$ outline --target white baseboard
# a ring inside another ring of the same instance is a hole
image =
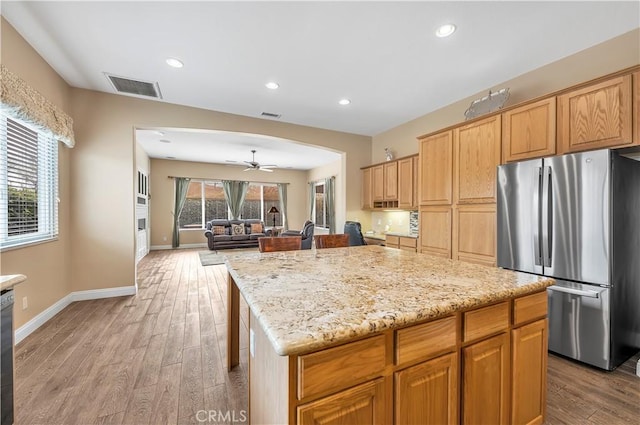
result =
[[[137,292],[137,286],[129,286],[125,287],[110,288],[72,292],[55,303],[36,316],[19,328],[15,330],[15,343],[16,345],[61,311],[66,307],[73,302],[115,297],[135,295]]]
[[[208,248],[208,246],[206,242],[202,243],[188,244],[181,244],[177,249],[201,248]],[[150,247],[150,250],[154,251],[155,250],[166,250],[175,249],[170,245],[156,245]]]

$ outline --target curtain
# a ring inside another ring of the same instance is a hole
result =
[[[222,182],[226,200],[229,206],[233,220],[236,220],[240,218],[242,208],[245,198],[249,183],[245,181],[231,181],[225,180]]]
[[[334,234],[336,232],[335,213],[335,177],[330,177],[325,179],[325,201],[329,231],[330,234]]]
[[[288,226],[287,203],[287,184],[281,183],[277,183],[280,201],[280,208],[282,219],[282,224],[284,231],[288,230]]]
[[[174,214],[173,227],[172,248],[178,248],[180,244],[179,239],[179,217],[181,213],[185,203],[188,187],[189,187],[190,179],[186,178],[174,178],[175,186],[175,195]]]
[[[0,97],[2,105],[2,109],[16,117],[27,122],[46,134],[51,134],[53,138],[62,142],[69,147],[73,147],[75,143],[72,118],[62,110],[48,100],[40,93],[31,87],[23,80],[7,69],[4,65],[0,65]]]
[[[315,195],[315,182],[310,182],[308,183],[309,189],[309,200],[308,198],[309,206],[309,220],[315,223],[314,213]]]

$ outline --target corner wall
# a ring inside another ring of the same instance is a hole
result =
[[[40,244],[10,250],[0,253],[0,274],[25,274],[28,280],[15,288],[14,324],[16,329],[22,326],[68,295],[70,291],[70,220],[72,215],[70,197],[70,154],[72,150],[60,144],[58,149],[59,155],[59,235],[57,240]],[[1,62],[10,70],[20,77],[54,104],[69,114],[70,88],[66,83],[15,30],[4,18],[0,18]],[[23,296],[28,298],[28,309],[22,310],[22,304]]]

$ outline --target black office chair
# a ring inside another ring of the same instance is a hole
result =
[[[349,246],[356,246],[367,245],[362,234],[361,229],[361,224],[358,222],[350,221],[346,221],[344,227],[344,233],[349,235]]]

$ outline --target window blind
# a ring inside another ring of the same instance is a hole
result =
[[[13,247],[55,238],[58,234],[58,155],[57,142],[50,134],[41,132],[23,121],[10,116],[3,110],[0,115],[0,248]]]

